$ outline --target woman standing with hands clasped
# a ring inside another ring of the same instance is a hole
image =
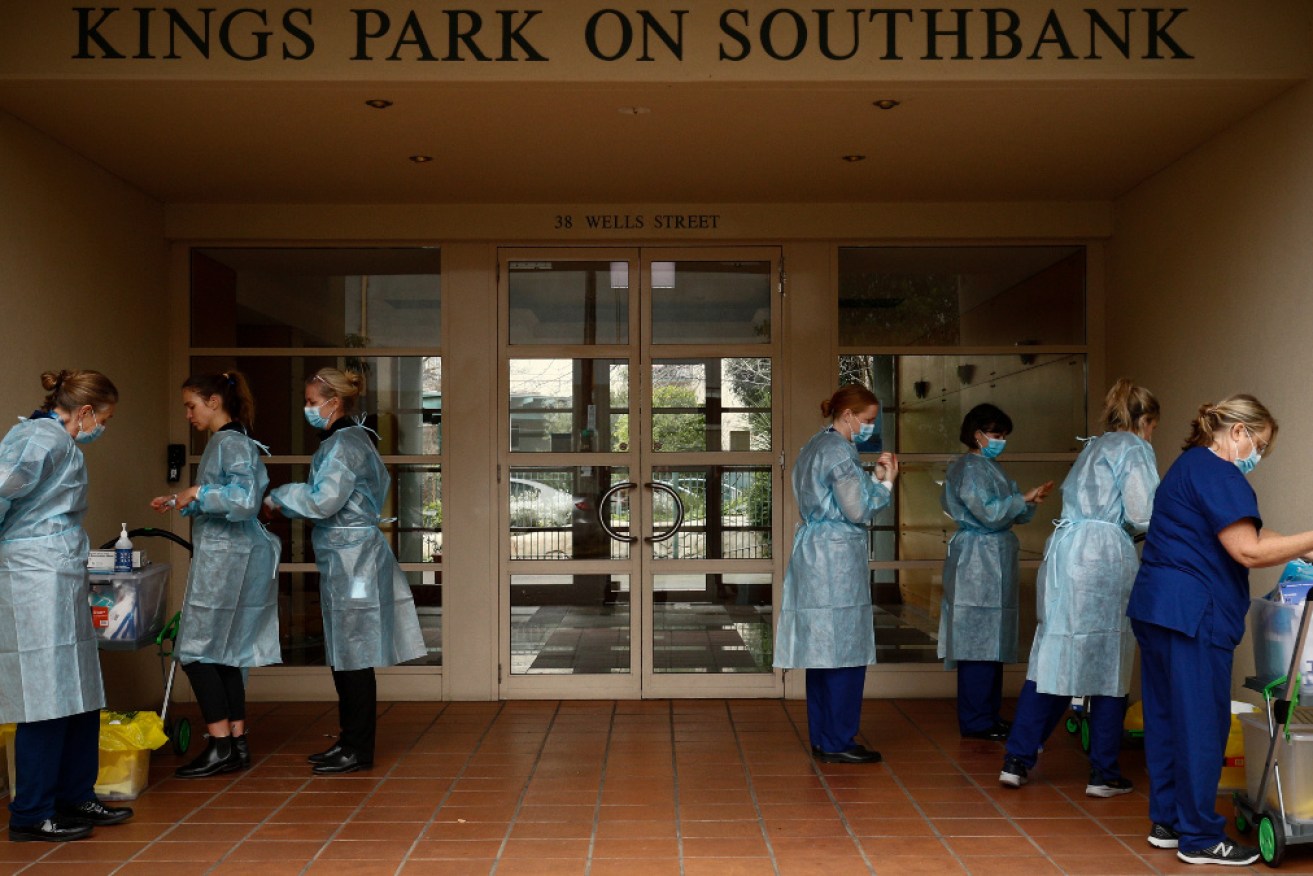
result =
[[[819,408],[832,422],[805,444],[793,468],[792,483],[802,521],[796,532],[784,584],[774,661],[776,669],[805,668],[809,733],[813,757],[827,763],[879,763],[881,755],[857,743],[866,667],[876,662],[866,527],[878,512],[890,504],[892,488],[898,475],[898,461],[892,453],[879,454],[874,479],[865,473],[853,442],[871,437],[881,410],[877,398],[866,387],[855,384],[842,387]]]
[[[81,526],[87,510],[87,474],[81,448],[100,437],[115,411],[119,393],[111,381],[96,370],[44,372],[40,381],[48,394],[41,408],[9,430],[0,444],[0,602],[6,607],[0,622],[0,722],[15,722],[14,763],[17,790],[10,802],[9,838],[12,842],[77,840],[90,835],[93,827],[119,824],[133,816],[130,807],[103,807],[93,791],[98,772],[99,711],[106,703],[87,594],[88,537]]]
[[[1011,529],[1014,524],[1028,522],[1054,486],[1052,480],[1023,493],[995,460],[1002,452],[1013,425],[1008,415],[991,403],[972,407],[962,422],[959,439],[969,450],[948,467],[941,502],[943,509],[957,524],[957,531],[950,541],[943,571],[943,587],[938,652],[948,668],[957,667],[957,713],[962,737],[1003,741],[1011,725],[1000,717],[1003,664],[1017,661],[1018,637],[1019,541]]]
[[[251,760],[246,731],[244,669],[282,662],[279,639],[276,571],[281,544],[256,519],[269,481],[261,456],[262,447],[247,432],[254,419],[254,404],[244,376],[235,371],[189,377],[182,387],[182,401],[190,425],[211,435],[200,460],[194,485],[179,493],[155,498],[150,505],[161,513],[175,507],[192,520],[193,554],[183,606],[176,655],[190,681],[207,726],[209,745],[200,755],[174,772],[178,778],[199,778],[249,767]]]
[[[1073,696],[1090,696],[1090,776],[1085,791],[1091,797],[1111,797],[1131,792],[1133,784],[1121,774],[1118,762],[1135,645],[1125,607],[1139,565],[1132,536],[1148,529],[1154,493],[1159,481],[1155,456],[1149,441],[1158,422],[1159,404],[1151,392],[1124,379],[1117,382],[1105,397],[1104,434],[1088,440],[1062,486],[1063,515],[1047,545],[1037,584],[1038,622],[1026,680],[1020,695],[999,780],[1006,787],[1025,785],[1041,748],[1067,710]]]
[[[1259,859],[1259,850],[1238,845],[1226,838],[1224,817],[1216,811],[1216,796],[1229,732],[1233,655],[1243,636],[1250,599],[1248,569],[1280,565],[1298,557],[1313,559],[1313,531],[1286,536],[1264,529],[1255,493],[1245,478],[1270,451],[1279,427],[1269,411],[1251,395],[1237,395],[1200,408],[1182,452],[1164,477],[1155,495],[1152,520],[1127,610],[1140,650],[1146,762],[1150,778],[1149,814],[1153,824],[1146,840],[1156,848],[1176,849],[1179,860],[1193,864],[1249,865]]]
[[[312,458],[308,483],[287,484],[272,491],[265,504],[289,517],[316,520],[312,538],[320,580],[327,657],[339,697],[340,738],[331,748],[308,757],[316,774],[342,774],[373,766],[377,699],[374,667],[393,665],[423,656],[426,652],[411,591],[397,561],[379,527],[391,477],[371,439],[373,433],[348,417],[365,388],[363,376],[323,367],[306,383],[304,393],[306,422],[321,431],[322,443]]]

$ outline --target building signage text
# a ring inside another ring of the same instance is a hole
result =
[[[271,61],[300,62],[326,50],[353,62],[454,63],[546,63],[571,54],[606,63],[631,62],[677,64],[695,56],[730,65],[748,61],[771,63],[793,62],[1008,61],[1188,60],[1194,58],[1179,31],[1186,7],[1089,8],[1073,4],[1023,12],[1003,6],[977,7],[765,8],[633,9],[599,8],[580,17],[573,44],[546,37],[544,30],[552,9],[398,8],[300,6],[275,10],[253,6],[222,8],[217,4],[201,8],[138,6],[72,6],[70,52],[72,59],[123,62],[229,59],[242,62]],[[350,34],[349,41],[325,50],[320,29]]]

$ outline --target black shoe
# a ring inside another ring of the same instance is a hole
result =
[[[814,753],[814,758],[824,763],[849,764],[864,764],[879,763],[882,759],[879,752],[870,750],[860,745],[855,745],[844,751],[840,752],[828,752],[816,749]]]
[[[1005,760],[999,776],[999,784],[1006,787],[1018,788],[1028,782],[1028,769],[1018,758],[1008,756]]]
[[[28,842],[32,841],[63,842],[82,839],[90,836],[93,831],[90,826],[51,819],[47,819],[37,824],[25,826],[16,826],[11,823],[9,827],[9,838],[11,842]]]
[[[999,722],[984,730],[971,732],[965,732],[960,735],[964,738],[985,740],[990,741],[1006,741],[1010,728],[1004,722]]]
[[[126,822],[133,817],[133,810],[128,807],[106,807],[98,800],[90,800],[74,806],[58,808],[58,815],[61,822],[74,825],[101,826],[110,826]]]
[[[350,773],[362,769],[373,767],[372,761],[361,758],[355,753],[340,747],[338,753],[321,761],[313,767],[313,773],[320,775],[334,775]]]
[[[251,760],[248,739],[246,735],[236,737],[232,737],[234,746],[240,762],[240,767],[243,769],[249,768],[251,764]]]
[[[1091,769],[1089,781],[1085,790],[1086,795],[1091,797],[1108,798],[1130,793],[1134,788],[1133,783],[1124,777],[1102,778],[1097,775],[1095,771]]]
[[[335,742],[331,747],[324,751],[309,755],[306,759],[312,764],[319,764],[331,759],[335,758],[344,750],[339,742]]]
[[[1150,832],[1147,837],[1148,844],[1161,849],[1177,849],[1179,844],[1179,833],[1170,827],[1159,823],[1154,823]]]
[[[242,764],[231,737],[211,737],[205,750],[188,764],[175,770],[175,778],[199,778],[212,776],[241,769]]]
[[[1178,849],[1177,854],[1178,859],[1186,863],[1195,864],[1216,864],[1234,866],[1247,866],[1257,862],[1260,857],[1260,849],[1244,846],[1228,841],[1220,841],[1211,847],[1195,851],[1186,851]]]

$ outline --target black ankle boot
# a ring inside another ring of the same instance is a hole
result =
[[[231,737],[211,737],[206,750],[184,767],[177,768],[174,775],[180,778],[201,778],[241,769],[241,760]]]
[[[242,769],[250,768],[251,760],[249,746],[247,737],[244,733],[242,736],[238,736],[232,737],[234,747],[240,761],[240,765]]]

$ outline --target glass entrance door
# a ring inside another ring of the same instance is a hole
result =
[[[502,595],[501,688],[504,697],[758,696],[779,694],[780,680],[773,670],[773,613],[779,578],[774,547],[778,540],[779,446],[774,387],[779,344],[779,257],[774,248],[669,250],[635,249],[510,250],[501,253],[499,272],[502,329],[498,493]]]

